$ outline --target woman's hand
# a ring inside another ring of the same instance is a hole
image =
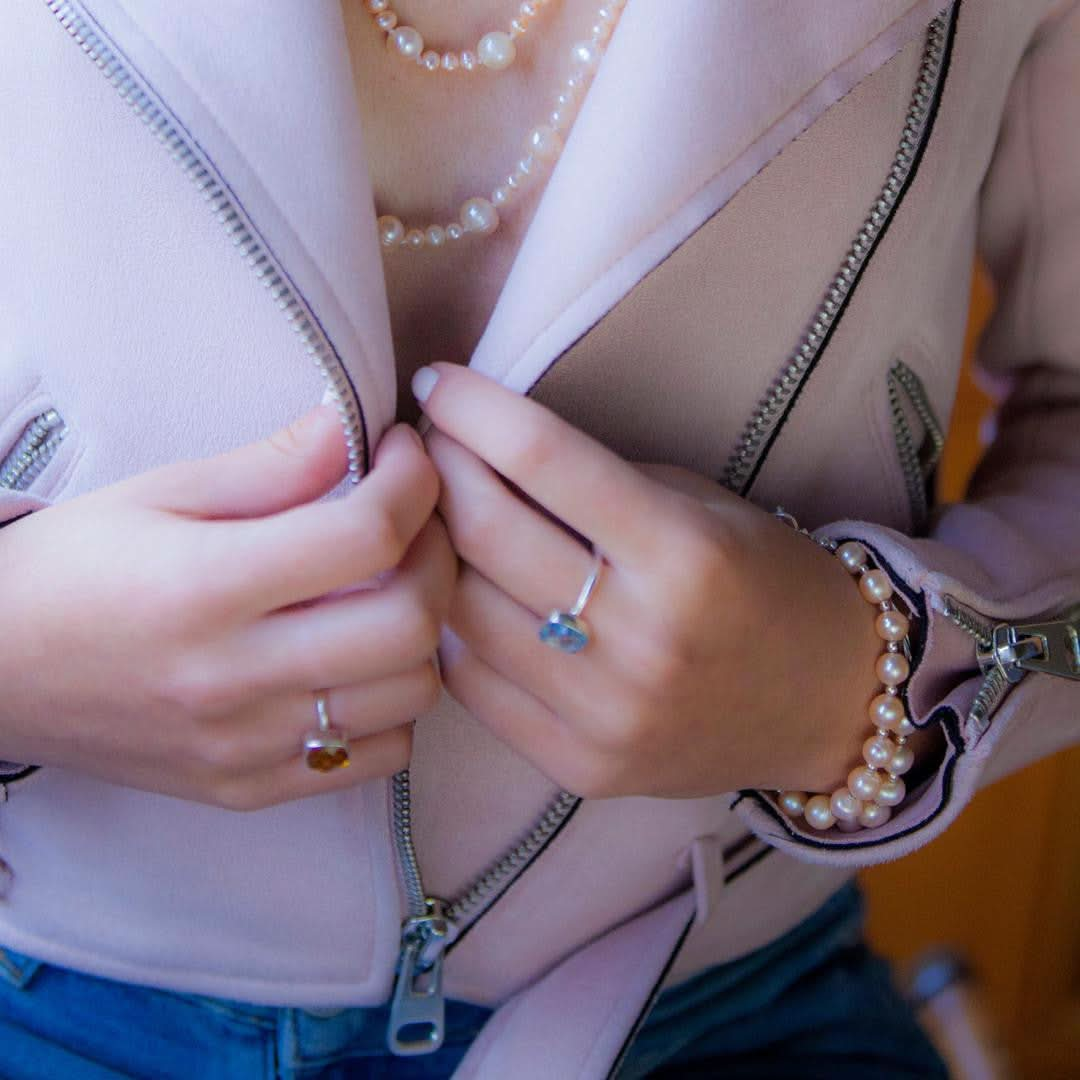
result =
[[[339,482],[346,469],[346,447],[334,410],[322,406],[276,437],[216,458],[168,466],[28,516],[0,531],[0,590],[5,632],[0,667],[0,758],[84,771],[117,783],[236,809],[253,809],[391,774],[407,764],[411,747],[411,718],[431,706],[441,687],[432,660],[455,580],[456,560],[434,510],[439,481],[416,433],[403,426],[391,430],[379,446],[372,472],[344,498],[313,502]],[[352,767],[321,775],[305,767],[302,750],[304,735],[317,726],[313,692],[327,689],[330,719],[350,740]]]
[[[426,442],[443,481],[439,509],[463,564],[449,617],[453,635],[443,647],[443,677],[452,695],[563,788],[582,795],[699,796],[750,787],[828,791],[843,782],[870,731],[867,707],[878,688],[873,668],[881,650],[872,611],[837,558],[775,517],[711,481],[676,469],[647,471],[630,465],[544,408],[465,368],[442,364],[418,373],[413,387],[433,425]],[[607,560],[583,614],[593,638],[579,655],[562,654],[538,641],[541,617],[572,604],[593,565],[590,551],[568,529],[591,541]]]

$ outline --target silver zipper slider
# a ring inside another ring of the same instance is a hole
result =
[[[993,627],[989,645],[977,644],[976,652],[980,667],[985,674],[997,667],[1011,684],[1018,682],[1026,671],[1038,671],[1080,681],[1080,608],[1075,615],[1054,621],[1019,625],[999,624]]]
[[[443,952],[449,941],[452,926],[444,913],[442,901],[427,899],[428,914],[410,917],[404,924],[387,1036],[389,1049],[398,1056],[414,1056],[435,1052],[442,1045],[445,1032],[445,999],[443,989]]]

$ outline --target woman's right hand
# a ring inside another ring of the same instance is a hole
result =
[[[121,784],[238,810],[256,809],[393,773],[409,763],[412,718],[432,705],[440,689],[433,655],[453,590],[457,561],[435,509],[439,481],[417,435],[401,424],[380,442],[371,472],[345,497],[315,502],[341,479],[346,469],[345,444],[335,411],[323,405],[272,438],[217,457],[166,466],[30,515],[0,530],[0,603],[5,631],[0,658],[0,759],[65,767]],[[313,693],[327,689],[331,722],[349,737],[352,767],[318,774],[303,764],[303,736],[317,726]]]

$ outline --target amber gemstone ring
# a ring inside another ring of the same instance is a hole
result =
[[[306,734],[304,742],[305,762],[308,768],[318,772],[329,772],[335,769],[347,767],[350,763],[349,748],[343,733],[331,725],[326,692],[321,690],[315,694],[315,706],[319,729]]]

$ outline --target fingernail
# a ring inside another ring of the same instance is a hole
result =
[[[411,381],[411,389],[418,401],[422,403],[427,401],[439,377],[439,373],[431,367],[421,367],[414,374]]]

